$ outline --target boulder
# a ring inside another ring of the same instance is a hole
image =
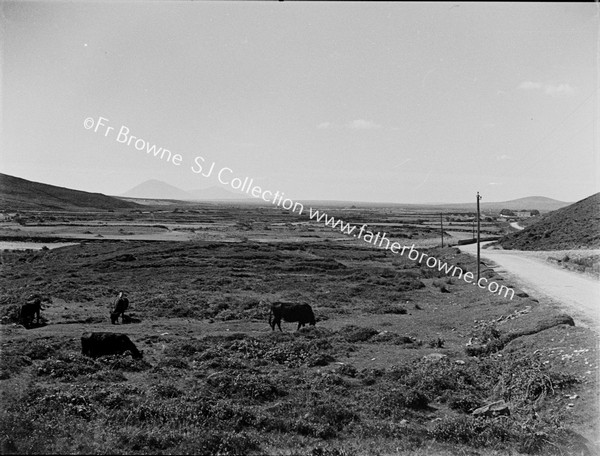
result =
[[[500,400],[486,405],[478,408],[472,412],[472,415],[476,416],[493,417],[503,415],[510,415],[510,411],[508,405],[504,400]]]

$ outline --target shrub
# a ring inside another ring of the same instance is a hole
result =
[[[385,417],[391,418],[395,420],[400,419],[406,415],[406,409],[419,410],[426,409],[429,402],[428,398],[421,392],[415,389],[391,389],[391,390],[380,395],[377,400],[377,413]]]
[[[382,313],[387,314],[407,314],[407,309],[401,306],[393,305],[388,305],[381,310]]]
[[[445,344],[445,340],[440,338],[436,338],[438,339],[434,339],[429,342],[429,347],[434,348],[443,348],[444,344]]]
[[[453,417],[445,418],[435,424],[433,428],[430,432],[431,437],[441,441],[456,443],[465,444],[475,447],[492,447],[500,443],[512,440],[516,437],[510,426],[510,420],[505,417],[500,417],[492,419],[480,418],[476,418],[468,416]]]
[[[283,396],[288,395],[286,391],[281,389],[274,385],[266,375],[254,374],[244,374],[232,375],[232,373],[222,372],[210,375],[206,380],[209,385],[218,390],[220,394],[229,397],[236,397],[249,399],[253,399],[259,401],[268,401]]]
[[[148,362],[142,359],[135,359],[130,356],[114,355],[104,356],[98,358],[98,362],[106,366],[111,369],[116,370],[120,370],[128,372],[139,372],[147,370],[152,367]]]
[[[554,394],[556,389],[562,389],[578,382],[577,377],[571,374],[554,371],[548,368],[540,359],[530,355],[515,357],[508,357],[504,362],[502,372],[498,381],[497,388],[502,398],[507,401],[510,401],[518,407],[522,406],[542,400],[545,396]]]
[[[184,393],[174,386],[169,384],[159,384],[152,388],[152,392],[155,397],[160,398],[172,398],[179,397]]]
[[[51,358],[46,360],[37,368],[37,376],[46,376],[61,379],[64,381],[69,381],[79,376],[90,374],[94,373],[101,369],[101,365],[95,361],[91,359],[78,354],[71,354],[62,356],[58,359]]]
[[[51,343],[46,340],[36,340],[26,343],[23,348],[23,354],[29,357],[34,360],[43,360],[48,358],[53,355],[57,352],[61,345],[62,344],[56,343]]]
[[[9,353],[3,353],[0,357],[0,380],[8,379],[14,374],[19,373],[23,368],[32,364],[31,358],[21,355],[17,355]]]
[[[378,331],[372,328],[353,326],[355,325],[349,325],[341,328],[338,332],[347,342],[355,343],[356,342],[362,342],[366,341],[378,333]]]
[[[336,371],[338,374],[343,375],[354,378],[357,374],[357,370],[354,366],[345,364],[337,368]]]
[[[463,394],[456,396],[451,396],[449,400],[447,401],[449,406],[451,409],[460,411],[464,413],[469,413],[475,409],[481,406],[481,401],[475,397]]]

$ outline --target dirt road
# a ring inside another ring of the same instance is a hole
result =
[[[484,249],[482,244],[481,257],[484,262],[532,296],[562,309],[574,318],[577,324],[589,327],[600,328],[600,282],[576,272],[561,269],[548,263],[528,252],[518,251]],[[477,249],[476,244],[460,246],[462,251],[476,255]]]
[[[525,228],[521,226],[517,223],[519,222],[512,222],[511,221],[510,226],[518,230],[522,230]]]

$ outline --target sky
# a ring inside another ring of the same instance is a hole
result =
[[[221,178],[229,189],[234,176],[294,199],[409,203],[470,202],[479,191],[485,201],[501,201],[530,196],[544,196],[572,203],[600,191],[599,134],[599,5],[590,3],[302,2],[68,2],[0,1],[0,173],[74,189],[118,195],[147,180],[156,179],[188,191],[219,185],[217,171],[227,168]]]

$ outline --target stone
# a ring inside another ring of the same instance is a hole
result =
[[[441,360],[442,359],[447,357],[447,355],[439,353],[431,353],[433,354],[425,355],[423,359],[430,362],[437,362]]]
[[[493,417],[503,415],[510,415],[510,411],[508,405],[504,400],[500,400],[486,405],[476,409],[472,413],[472,415],[477,416]]]

